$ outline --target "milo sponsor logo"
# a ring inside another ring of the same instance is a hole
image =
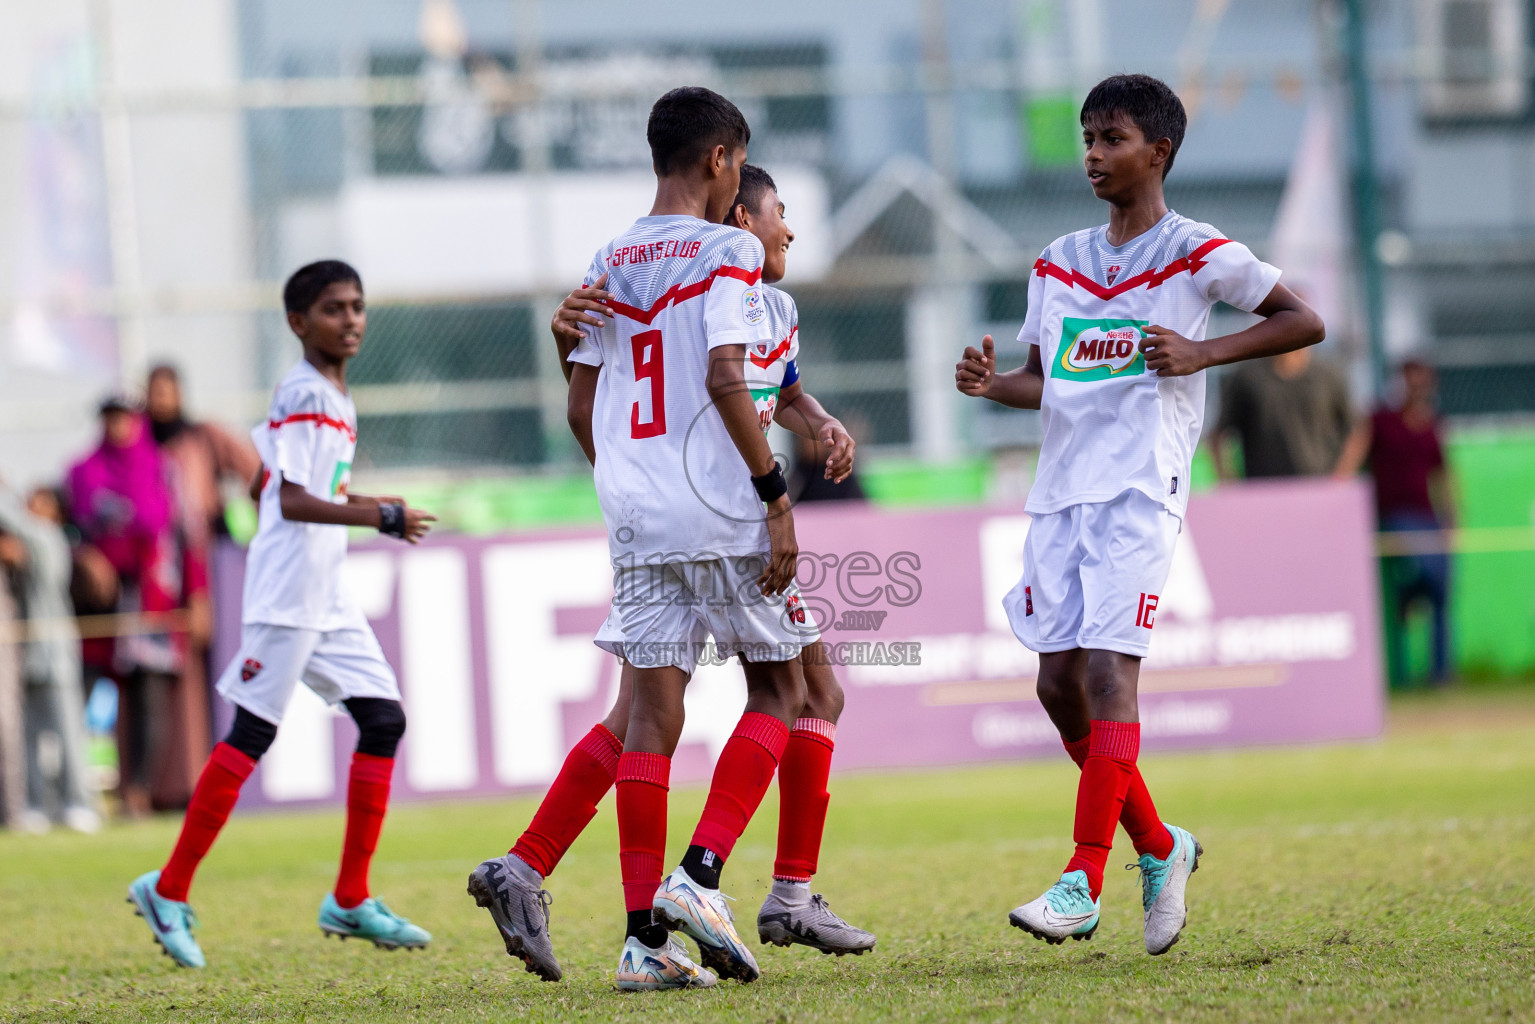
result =
[[[1145,371],[1144,357],[1137,347],[1148,321],[1109,319],[1085,319],[1064,317],[1058,356],[1052,368],[1052,376],[1087,381],[1138,375]]]
[[[749,389],[759,416],[759,425],[765,434],[772,425],[776,409],[780,388],[775,386],[755,387]]]

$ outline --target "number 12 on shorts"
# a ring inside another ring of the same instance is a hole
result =
[[[631,438],[642,439],[666,434],[663,348],[662,335],[658,329],[634,334],[631,339],[636,384],[648,379],[650,384],[650,418],[648,422],[640,422],[640,404],[637,400],[631,408]]]
[[[1159,596],[1142,592],[1139,599],[1136,621],[1136,625],[1151,630],[1154,625],[1154,617],[1158,604]]]

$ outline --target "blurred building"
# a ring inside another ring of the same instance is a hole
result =
[[[564,387],[543,330],[550,308],[580,276],[593,249],[648,206],[651,184],[643,123],[653,97],[675,84],[706,83],[736,98],[754,126],[751,157],[778,177],[798,237],[790,263],[811,387],[836,411],[867,423],[866,448],[935,460],[1036,439],[1035,414],[967,407],[950,385],[958,347],[989,329],[1009,347],[1024,314],[1027,268],[1052,237],[1105,219],[1080,176],[1075,111],[1088,86],[1108,72],[1143,69],[1176,85],[1194,118],[1168,190],[1171,205],[1289,263],[1293,279],[1333,296],[1332,357],[1357,364],[1365,357],[1341,212],[1349,208],[1332,0],[848,0],[833,4],[785,0],[757,13],[694,0],[569,5],[548,0],[377,0],[335,5],[276,0],[65,0],[0,7],[0,430],[27,443],[5,445],[0,470],[23,480],[43,476],[83,443],[89,403],[119,376],[133,382],[152,358],[182,364],[200,413],[253,421],[295,348],[277,309],[277,284],[303,260],[339,254],[360,266],[374,302],[369,342],[355,369],[364,459],[379,469],[577,466],[563,420]],[[1535,155],[1524,41],[1529,38],[1529,0],[1403,0],[1367,6],[1380,184],[1388,230],[1376,246],[1388,268],[1386,334],[1392,353],[1416,348],[1441,366],[1450,413],[1535,411],[1535,300],[1529,286],[1535,200],[1525,186]],[[1335,238],[1325,253],[1286,240]],[[1212,331],[1241,324],[1232,311]]]

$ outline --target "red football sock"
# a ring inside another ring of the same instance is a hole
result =
[[[232,746],[220,741],[213,749],[200,775],[185,815],[182,828],[170,858],[162,870],[156,889],[159,895],[171,900],[185,901],[195,872],[228,818],[237,800],[242,785],[254,770],[256,762]]]
[[[829,800],[827,785],[834,746],[835,724],[822,719],[802,718],[797,720],[785,746],[778,770],[780,809],[777,849],[773,877],[783,881],[808,882],[816,871]]]
[[[334,892],[337,904],[344,909],[357,906],[369,897],[368,875],[372,857],[376,848],[387,808],[394,759],[354,752],[351,764],[347,797],[347,819],[340,868]]]
[[[726,744],[716,765],[703,814],[690,843],[714,852],[721,860],[726,859],[760,803],[773,777],[788,740],[789,728],[777,718],[760,712],[745,712]]]
[[[598,804],[615,781],[623,745],[611,731],[599,723],[571,750],[529,825],[510,851],[544,877],[551,875],[560,860],[595,815]]]
[[[1119,821],[1131,839],[1137,854],[1150,854],[1159,859],[1166,859],[1172,852],[1174,844],[1173,836],[1160,818],[1138,767],[1132,765],[1130,782]]]
[[[1140,724],[1094,720],[1091,724],[1089,755],[1084,763],[1080,779],[1073,834],[1076,850],[1064,871],[1083,870],[1087,876],[1092,897],[1097,900],[1102,888],[1103,874],[1138,754]]]
[[[1120,819],[1138,854],[1149,854],[1163,860],[1172,853],[1173,837],[1160,818],[1137,766],[1134,771],[1126,796]],[[1075,741],[1063,741],[1066,750],[1078,767],[1082,767],[1088,755],[1090,735]]]
[[[649,910],[662,877],[662,861],[665,851],[670,758],[660,754],[626,750],[619,758],[616,782],[616,804],[619,834],[621,872],[626,911]]]

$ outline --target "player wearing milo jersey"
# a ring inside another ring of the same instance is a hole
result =
[[[1323,340],[1322,321],[1279,281],[1280,272],[1214,229],[1166,209],[1162,183],[1182,140],[1187,120],[1181,102],[1164,83],[1141,74],[1109,77],[1090,92],[1081,111],[1087,175],[1094,193],[1110,205],[1109,224],[1062,237],[1046,248],[1030,274],[1027,318],[1018,338],[1030,351],[1025,367],[998,375],[991,338],[966,351],[955,372],[960,391],[1013,407],[1042,409],[1044,430],[1037,475],[1025,509],[1033,516],[1024,549],[1024,575],[1003,602],[1016,636],[1039,655],[1038,696],[1081,772],[1074,829],[1075,853],[1055,886],[1010,914],[1012,924],[1052,943],[1092,937],[1099,920],[1098,899],[1116,822],[1122,823],[1140,855],[1146,949],[1155,956],[1173,946],[1185,922],[1184,890],[1202,849],[1189,831],[1162,823],[1137,766],[1140,737],[1136,691],[1140,659],[1147,654],[1158,601],[1187,505],[1190,465],[1202,426],[1206,367],[1294,350]],[[1243,332],[1205,341],[1210,309],[1222,301],[1264,318]]]

